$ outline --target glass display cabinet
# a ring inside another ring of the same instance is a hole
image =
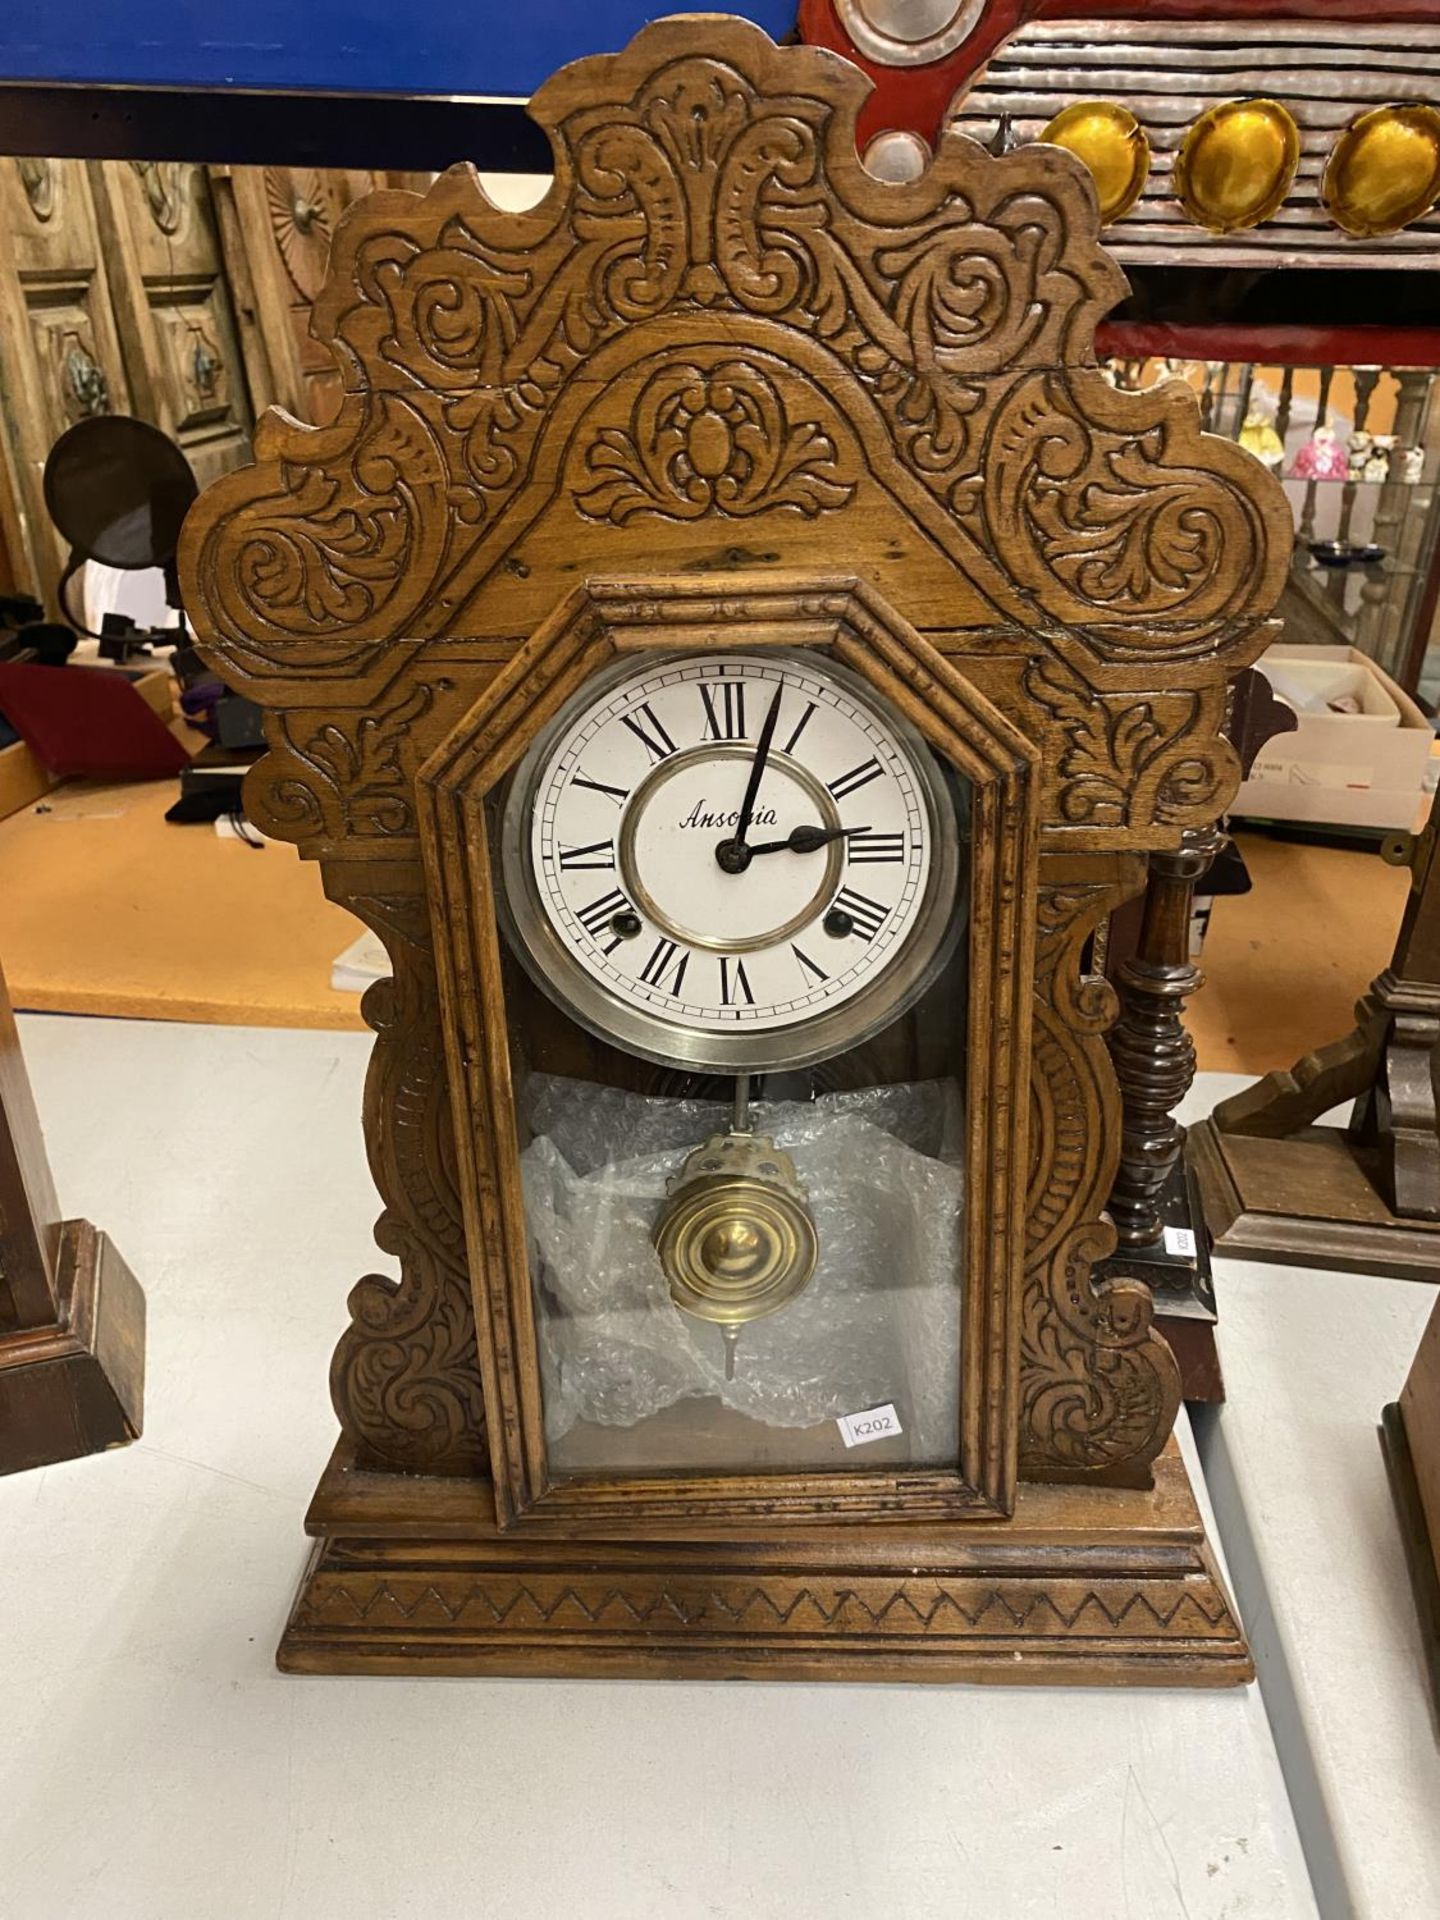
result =
[[[462,165],[424,195],[375,194],[343,219],[314,323],[346,386],[333,425],[261,422],[255,467],[212,486],[188,520],[182,559],[187,606],[211,662],[266,711],[269,749],[247,789],[254,818],[320,864],[327,889],[385,939],[394,971],[364,1002],[377,1036],[364,1122],[394,1274],[359,1281],[331,1375],[341,1434],[307,1521],[316,1546],[280,1650],[290,1671],[629,1673],[1232,1684],[1251,1670],[1173,1439],[1180,1378],[1143,1283],[1103,1278],[1121,1106],[1105,1037],[1117,1003],[1090,960],[1092,934],[1144,882],[1144,855],[1217,818],[1239,777],[1223,728],[1229,685],[1268,641],[1292,543],[1282,489],[1243,448],[1205,433],[1185,382],[1118,392],[1095,361],[1094,326],[1122,292],[1076,160],[1039,146],[998,158],[954,139],[908,184],[868,174],[854,147],[864,79],[845,63],[731,20],[678,18],[554,77],[531,103],[555,150],[554,184],[531,211],[502,214]]]
[[[1440,505],[1440,413],[1435,406],[1436,370],[1428,366],[1306,365],[1174,358],[1112,361],[1109,369],[1119,385],[1134,388],[1170,373],[1196,389],[1206,429],[1237,439],[1281,477],[1297,528],[1291,575],[1280,610],[1287,641],[1357,647],[1433,711],[1440,700],[1440,651],[1434,650]]]

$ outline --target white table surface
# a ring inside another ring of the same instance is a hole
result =
[[[148,1292],[149,1334],[145,1437],[129,1450],[0,1481],[0,1908],[5,1920],[146,1920],[496,1915],[512,1920],[743,1916],[743,1920],[968,1920],[1064,1915],[1064,1920],[1280,1920],[1316,1909],[1259,1689],[1212,1693],[699,1683],[296,1679],[275,1674],[272,1654],[303,1560],[302,1513],[335,1434],[324,1379],[353,1279],[384,1264],[368,1238],[375,1201],[359,1145],[364,1036],[28,1016],[21,1029],[64,1206],[110,1231]]]
[[[1206,1476],[1323,1915],[1396,1920],[1440,1915],[1440,1744],[1432,1717],[1418,1621],[1378,1434],[1380,1410],[1399,1395],[1436,1296],[1430,1284],[1224,1260],[1217,1264],[1219,1347],[1229,1398],[1199,1429]],[[1247,1081],[1202,1074],[1184,1113],[1193,1118]]]

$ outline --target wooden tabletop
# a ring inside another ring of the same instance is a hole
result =
[[[0,1909],[17,1920],[255,1920],[256,1915],[505,1915],[507,1920],[729,1920],[920,1920],[1063,1914],[1067,1920],[1301,1920],[1315,1908],[1260,1692],[623,1681],[293,1680],[273,1672],[274,1642],[306,1552],[302,1514],[336,1431],[324,1379],[355,1276],[394,1264],[370,1240],[375,1205],[358,1119],[368,1048],[364,1036],[26,1018],[21,1031],[64,1205],[105,1225],[146,1286],[151,1328],[145,1436],[127,1450],[0,1482],[7,1643],[0,1777]],[[224,1088],[223,1152],[216,1124],[216,1087]]]
[[[1426,1656],[1378,1432],[1381,1409],[1399,1396],[1436,1296],[1436,1287],[1420,1282],[1216,1258],[1217,1333],[1229,1397],[1201,1429],[1205,1473],[1322,1914],[1360,1920],[1440,1914],[1440,1747],[1431,1711]],[[1232,1076],[1205,1075],[1183,1111],[1192,1120],[1245,1083]]]
[[[16,1009],[269,1026],[360,1029],[359,996],[330,989],[331,963],[361,930],[352,915],[324,898],[319,874],[286,845],[267,843],[260,850],[217,836],[212,824],[170,825],[163,816],[177,794],[174,780],[127,785],[67,784],[0,823],[0,946]]]

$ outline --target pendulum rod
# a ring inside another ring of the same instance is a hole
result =
[[[724,1343],[724,1376],[727,1381],[734,1381],[736,1368],[736,1355],[741,1328],[738,1323],[722,1324],[721,1330]]]
[[[732,1132],[741,1136],[749,1133],[749,1116],[751,1077],[747,1071],[735,1076]],[[735,1378],[737,1352],[741,1328],[740,1323],[722,1324],[722,1335],[724,1346],[724,1372],[727,1382]]]

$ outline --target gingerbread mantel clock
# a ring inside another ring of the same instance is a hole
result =
[[[253,469],[217,481],[191,515],[182,556],[187,604],[216,667],[267,710],[269,749],[248,790],[257,821],[321,863],[327,889],[384,937],[394,974],[366,996],[376,1042],[364,1126],[398,1278],[359,1281],[331,1376],[342,1435],[309,1517],[318,1542],[280,1652],[294,1670],[1234,1681],[1250,1670],[1171,1435],[1179,1382],[1143,1284],[1091,1277],[1115,1239],[1103,1212],[1120,1147],[1109,988],[1089,960],[1094,931],[1143,881],[1146,855],[1218,815],[1238,775],[1223,729],[1228,683],[1264,646],[1291,544],[1280,488],[1243,449],[1202,435],[1188,388],[1117,392],[1092,363],[1092,330],[1124,285],[1100,247],[1089,179],[1065,152],[1033,145],[998,159],[958,137],[909,185],[870,178],[854,153],[863,78],[838,58],[708,15],[667,20],[547,83],[531,108],[555,144],[555,185],[531,212],[499,213],[464,166],[419,196],[376,193],[344,218],[314,322],[347,392],[333,426],[265,420]]]

